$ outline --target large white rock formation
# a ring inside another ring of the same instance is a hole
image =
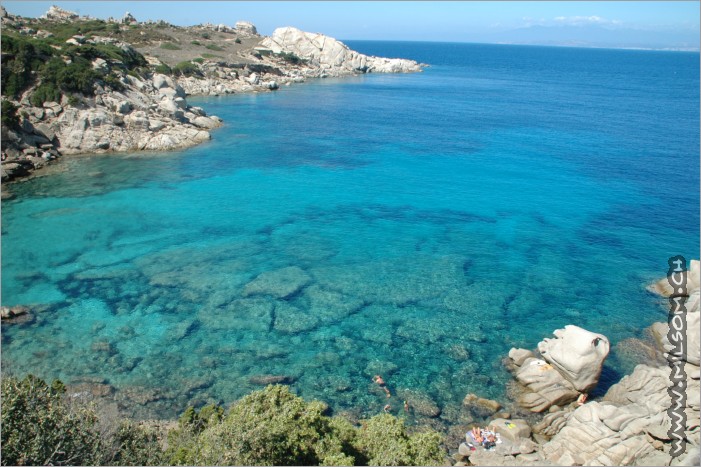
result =
[[[518,404],[534,412],[541,412],[554,405],[566,404],[575,400],[582,393],[588,393],[596,386],[606,357],[610,347],[608,339],[603,335],[590,332],[577,326],[569,325],[562,329],[554,331],[555,339],[546,338],[537,345],[542,358],[525,349],[512,349],[509,354],[511,367],[517,380],[522,386],[522,390],[518,397]]]
[[[237,21],[235,25],[236,31],[244,34],[251,35],[258,35],[257,30],[254,24],[250,22],[244,21]]]
[[[79,15],[75,13],[61,8],[57,6],[53,5],[49,9],[43,16],[45,18],[50,20],[65,21],[73,20],[79,18]]]
[[[261,42],[261,46],[266,47],[274,53],[291,53],[303,59],[308,60],[310,65],[319,67],[330,75],[336,75],[373,72],[386,73],[413,72],[421,71],[421,66],[415,61],[404,59],[390,59],[364,55],[350,49],[340,41],[322,34],[305,32],[293,27],[283,27],[275,30],[271,37],[267,37]]]
[[[546,338],[538,344],[538,349],[543,358],[554,367],[563,376],[568,380],[577,391],[589,393],[596,385],[600,376],[604,361],[608,355],[610,347],[608,339],[601,334],[593,333],[574,325],[568,325],[563,329],[554,331],[555,339]]]

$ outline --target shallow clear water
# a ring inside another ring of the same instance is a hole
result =
[[[3,326],[3,370],[65,380],[104,379],[117,388],[116,400],[137,417],[173,417],[189,403],[229,402],[258,387],[257,375],[288,375],[297,394],[326,401],[336,410],[365,415],[379,412],[387,401],[369,378],[382,373],[393,393],[419,403],[427,396],[444,410],[440,420],[449,424],[466,420],[459,403],[469,391],[504,401],[507,375],[500,362],[512,346],[532,347],[555,329],[571,323],[608,336],[614,347],[604,375],[606,385],[631,368],[618,345],[666,314],[643,286],[666,273],[666,258],[677,253],[695,257],[699,249],[699,54],[454,44],[351,42],[351,46],[365,53],[413,58],[433,65],[421,74],[368,76],[310,82],[267,94],[189,99],[226,121],[209,143],[178,153],[66,158],[67,172],[12,186],[17,198],[2,205],[2,304],[45,304],[32,324]],[[391,400],[395,411],[402,406],[396,395]]]

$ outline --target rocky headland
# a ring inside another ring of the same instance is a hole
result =
[[[351,50],[343,43],[325,35],[308,33],[289,27],[276,29],[271,37],[260,36],[253,24],[241,20],[234,26],[206,24],[180,28],[162,21],[139,22],[129,12],[121,19],[102,20],[81,16],[54,6],[42,18],[23,18],[0,10],[3,37],[2,60],[3,72],[2,181],[9,181],[29,174],[63,155],[113,152],[162,151],[192,146],[211,138],[210,131],[222,124],[222,120],[186,103],[188,95],[216,95],[253,92],[268,92],[309,79],[372,73],[400,73],[421,71],[422,65],[410,60],[370,57]]]

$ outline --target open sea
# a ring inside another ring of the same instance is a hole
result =
[[[670,255],[699,256],[699,53],[466,44],[348,41],[349,47],[371,55],[411,58],[431,65],[423,73],[314,80],[271,93],[187,99],[226,121],[207,144],[177,152],[63,158],[68,171],[11,186],[17,198],[2,202],[2,305],[30,305],[36,309],[34,322],[2,326],[2,370],[20,375],[28,373],[69,383],[104,381],[116,388],[112,398],[133,417],[176,417],[189,404],[228,403],[282,376],[298,395],[325,400],[335,412],[364,418],[381,412],[388,400],[370,378],[381,373],[391,392],[392,413],[402,414],[402,399],[429,411],[437,406],[441,413],[432,425],[455,425],[480,415],[466,413],[460,402],[468,392],[507,403],[506,384],[511,378],[500,363],[512,346],[530,348],[568,323],[607,335],[613,345],[601,382],[602,391],[644,358],[634,350],[647,325],[666,319],[665,308],[644,286],[665,275]]]

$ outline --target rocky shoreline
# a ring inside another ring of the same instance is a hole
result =
[[[291,27],[279,28],[269,37],[259,36],[253,24],[239,21],[235,27],[208,24],[181,28],[162,23],[140,23],[128,12],[122,20],[109,19],[104,29],[123,36],[136,30],[152,39],[133,44],[111,35],[93,34],[72,36],[64,42],[78,49],[105,45],[114,46],[131,55],[142,54],[152,70],[146,73],[114,72],[119,60],[94,59],[91,64],[95,71],[117,73],[118,86],[94,83],[94,96],[83,96],[78,103],[74,97],[64,93],[59,101],[47,101],[37,107],[30,98],[37,89],[36,84],[15,99],[6,98],[16,107],[18,121],[14,128],[2,126],[2,181],[6,182],[27,176],[58,159],[62,155],[153,150],[165,151],[193,146],[211,138],[210,132],[222,124],[221,118],[209,115],[201,108],[188,105],[186,96],[227,94],[274,91],[284,86],[314,78],[336,77],[369,73],[400,73],[421,71],[422,65],[410,60],[370,57],[351,50],[341,42],[325,35],[307,33]],[[33,39],[51,38],[55,35],[47,30],[58,25],[93,24],[95,20],[53,6],[41,19],[22,18],[0,11],[3,28]],[[161,72],[172,67],[176,70],[179,65],[185,72],[167,75]],[[204,44],[205,50],[222,51],[220,55],[200,51]],[[3,63],[8,58],[3,52]]]
[[[656,465],[699,465],[701,435],[700,426],[700,398],[701,393],[699,363],[700,350],[699,261],[691,261],[688,273],[686,304],[686,351],[679,357],[686,375],[684,405],[677,411],[686,414],[683,436],[686,447],[681,455],[673,458],[671,428],[674,416],[671,412],[672,400],[669,391],[671,370],[667,363],[676,359],[666,354],[673,348],[667,339],[668,323],[655,323],[650,329],[657,345],[649,351],[657,355],[647,363],[637,365],[632,374],[625,376],[598,400],[582,401],[581,394],[587,395],[596,385],[605,359],[609,352],[609,343],[605,336],[570,325],[555,332],[555,339],[547,338],[540,342],[536,352],[524,349],[511,349],[505,363],[516,379],[516,385],[511,392],[519,407],[535,413],[546,413],[536,423],[529,423],[524,419],[493,418],[486,424],[500,433],[501,443],[492,449],[472,448],[465,441],[453,456],[456,465]],[[650,291],[668,298],[672,292],[665,278],[649,287]]]

